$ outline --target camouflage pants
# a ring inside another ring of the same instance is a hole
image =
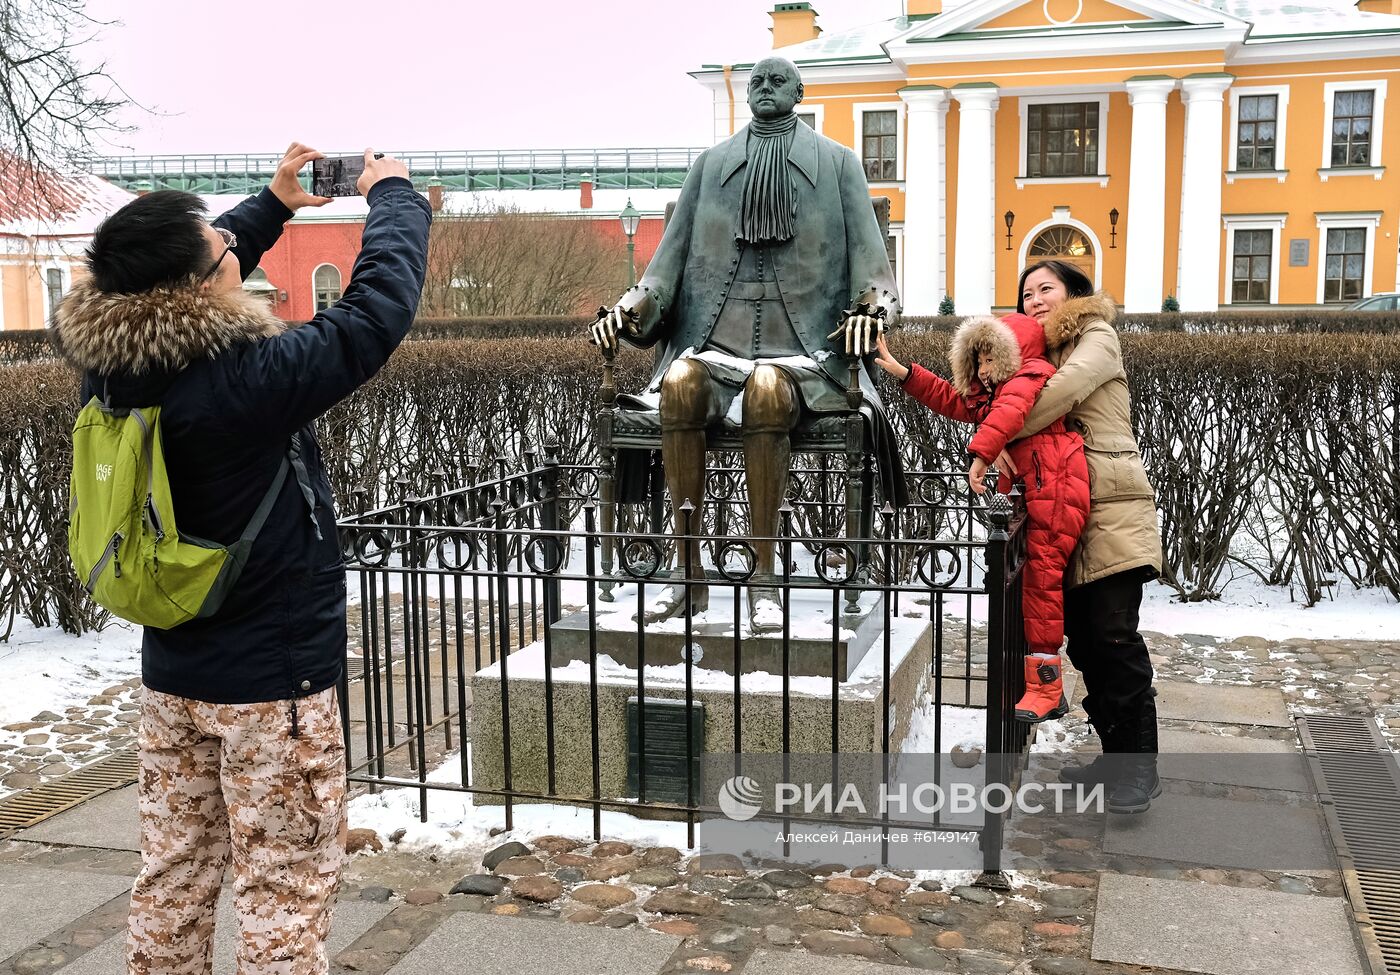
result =
[[[234,904],[240,927],[236,953],[238,975],[322,975],[329,970],[324,947],[344,855],[346,829],[344,747],[335,689],[296,700],[299,737],[292,737],[291,701],[220,706],[145,690],[141,702],[139,804],[142,833],[142,867],[132,893],[128,941],[128,975],[208,975],[211,971],[215,908],[228,862],[232,860]]]

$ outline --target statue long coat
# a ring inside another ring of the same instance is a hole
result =
[[[798,123],[787,157],[797,197],[795,232],[791,239],[768,247],[785,308],[802,345],[839,390],[846,387],[848,366],[843,341],[826,338],[860,299],[884,306],[889,325],[898,321],[897,289],[860,160],[850,149]],[[623,298],[635,304],[647,291],[650,297],[637,307],[641,316],[636,333],[624,336],[631,344],[658,349],[650,387],[657,385],[670,363],[688,348],[702,351],[715,325],[737,271],[742,244],[737,235],[747,159],[747,128],[702,153],[690,170],[660,244],[639,283]],[[886,497],[897,502],[903,498],[902,470],[868,362],[862,362],[860,381],[869,409]]]

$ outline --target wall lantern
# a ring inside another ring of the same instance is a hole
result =
[[[1111,228],[1111,236],[1110,249],[1116,249],[1116,228],[1120,215],[1118,209],[1114,208],[1109,211],[1109,217]]]
[[[1012,228],[1015,217],[1014,211],[1008,210],[1003,217],[1006,228],[1006,233],[1007,241],[1006,248],[1008,251],[1012,250]]]

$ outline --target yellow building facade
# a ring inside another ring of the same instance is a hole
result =
[[[963,314],[1015,307],[1018,270],[1039,257],[1072,260],[1130,311],[1158,311],[1169,295],[1187,312],[1234,306],[1338,306],[1400,286],[1400,0],[1209,0],[966,0],[960,4],[907,0],[907,14],[849,31],[823,33],[810,3],[781,3],[772,11],[775,51],[798,64],[806,87],[798,112],[821,133],[856,150],[875,194],[891,198],[891,245],[907,314],[933,314],[946,294]],[[750,64],[706,65],[693,75],[714,93],[716,140],[748,122],[745,89]]]

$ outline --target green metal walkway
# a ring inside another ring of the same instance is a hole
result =
[[[596,189],[679,188],[687,171],[702,152],[702,148],[633,148],[627,149],[438,151],[391,153],[406,164],[420,190],[435,178],[448,190],[575,189],[583,176],[592,175]],[[203,194],[250,194],[268,184],[281,157],[276,154],[212,154],[208,155],[157,155],[97,157],[88,162],[88,171],[126,189],[176,189]]]

